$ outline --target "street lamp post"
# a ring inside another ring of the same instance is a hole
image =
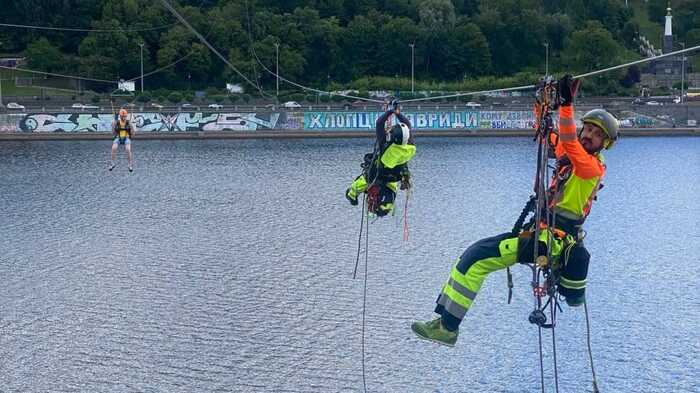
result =
[[[684,103],[684,79],[685,67],[685,63],[686,57],[684,52],[682,55],[682,59],[681,80],[681,86],[680,99],[680,103]],[[683,50],[685,49],[685,43],[681,42],[679,44],[681,45]]]
[[[274,45],[276,49],[276,96],[279,96],[279,43],[275,43]]]
[[[411,89],[412,95],[415,94],[414,83],[414,55],[415,43],[414,43],[409,44],[409,45],[411,49]]]
[[[546,55],[546,61],[545,68],[546,66],[545,72],[545,76],[547,76],[549,75],[548,70],[548,51],[549,45],[546,41],[546,43],[544,43]]]
[[[143,62],[143,51],[144,43],[139,43],[140,49],[141,69],[141,91],[143,94],[144,90],[144,81]]]

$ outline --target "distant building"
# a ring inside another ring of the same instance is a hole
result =
[[[244,91],[243,87],[239,84],[235,84],[227,83],[226,88],[229,94],[240,94],[244,93]]]
[[[682,54],[681,56],[672,56],[656,61],[650,63],[646,72],[655,75],[657,80],[656,86],[649,86],[652,87],[664,86],[671,87],[675,82],[679,82],[682,74],[688,75],[690,70],[690,62],[686,61],[684,63]],[[669,0],[665,22],[662,50],[662,54],[666,54],[681,49],[680,45],[674,49],[674,41],[672,25],[672,14]],[[685,66],[685,71],[682,70]]]
[[[24,57],[6,57],[4,58],[0,58],[0,66],[13,68],[17,67],[22,63],[24,62],[26,58]]]
[[[650,63],[643,71],[641,77],[641,85],[642,89],[647,88],[653,89],[663,87],[671,89],[683,79],[686,87],[689,81],[693,86],[700,77],[700,74],[692,74],[691,62],[686,58],[683,62],[683,55],[667,57]],[[682,45],[677,45],[674,49],[674,40],[672,24],[672,14],[669,0],[667,11],[665,19],[664,34],[662,42],[662,50],[654,49],[652,45],[641,36],[641,41],[640,50],[642,54],[648,57],[656,56],[673,52],[682,49]]]

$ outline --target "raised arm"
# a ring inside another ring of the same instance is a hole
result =
[[[578,87],[578,82],[566,75],[559,83],[561,97],[563,102],[559,110],[559,144],[562,147],[557,146],[557,157],[562,150],[572,162],[574,174],[584,179],[589,179],[603,175],[604,169],[598,158],[594,155],[588,153],[581,144],[578,138],[574,117],[573,98]]]
[[[381,149],[386,142],[386,137],[385,124],[390,115],[394,113],[393,109],[388,110],[377,119],[376,124],[376,136],[378,145]]]

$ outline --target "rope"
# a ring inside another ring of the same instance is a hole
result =
[[[529,199],[526,203],[522,210],[511,231],[512,236],[517,236],[523,228],[523,223],[526,218],[534,209],[536,201],[536,195],[531,195]]]
[[[112,81],[108,80],[77,76],[62,74],[47,72],[33,70],[15,67],[9,67],[0,65],[0,68],[5,69],[14,70],[24,72],[53,76],[74,79],[84,80],[98,82],[108,83],[112,84],[116,84],[117,82],[113,80]]]
[[[380,103],[384,103],[384,100],[377,100],[368,98],[336,93],[331,92],[317,89],[306,86],[300,84],[287,79],[276,73],[270,70],[258,57],[253,44],[252,35],[250,32],[250,15],[248,14],[249,25],[249,38],[251,50],[254,56],[257,63],[267,72],[282,81],[301,89],[331,96],[334,95],[352,99],[365,101],[369,102]],[[246,12],[248,13],[248,2],[246,0]]]
[[[597,382],[596,374],[594,368],[593,358],[591,344],[591,338],[590,340],[591,333],[588,310],[587,305],[585,298],[584,299],[584,307],[586,320],[587,336],[587,344],[590,364],[591,368],[592,376],[593,389],[593,393],[599,393]]]
[[[183,56],[167,65],[161,67],[147,73],[135,77],[127,80],[128,81],[135,81],[152,75],[158,73],[175,65],[183,61],[188,58],[194,54],[194,52],[190,52]],[[204,38],[209,38],[214,25],[210,25],[209,29]],[[205,0],[202,0],[197,8],[202,8]]]
[[[358,244],[356,260],[353,275],[353,280],[354,278],[355,280],[358,267],[361,248],[361,244],[363,228],[365,216],[365,201],[366,197],[364,194],[362,199],[361,220],[361,224],[358,239]]]
[[[30,29],[49,30],[62,31],[85,32],[110,33],[119,32],[137,32],[158,30],[167,28],[175,25],[175,23],[155,27],[145,28],[138,28],[132,29],[128,28],[122,29],[87,29],[81,28],[59,27],[40,26],[30,25],[16,24],[0,23],[0,26],[5,27],[23,28]]]
[[[540,223],[544,219],[548,229],[553,225],[551,215],[545,210],[549,205],[546,181],[549,177],[548,154],[549,137],[553,127],[551,112],[553,108],[550,104],[553,99],[556,106],[557,99],[551,79],[545,78],[542,85],[538,91],[539,116],[537,125],[536,140],[538,140],[537,165],[535,180],[535,196],[529,200],[515,224],[522,224],[528,213],[528,208],[536,203],[533,236],[533,279],[532,283],[535,307],[531,315],[531,322],[538,325],[538,341],[541,383],[541,391],[544,393],[544,364],[542,350],[542,327],[552,327],[552,339],[555,382],[555,391],[559,393],[555,330],[556,322],[556,296],[551,294],[554,285],[551,270],[552,250],[551,246],[552,240],[551,231],[547,231],[547,265],[543,266],[538,265],[539,251]],[[546,303],[542,306],[542,298],[545,294],[540,285],[540,273],[544,279],[549,297]],[[549,305],[551,322],[547,326],[544,311]],[[514,231],[518,228],[514,227]]]
[[[661,55],[630,62],[611,67],[574,76],[573,79],[579,79],[622,68],[625,68],[630,66],[658,60],[666,57],[675,56],[684,53],[700,49],[700,45]],[[414,102],[461,97],[466,96],[482,95],[490,93],[526,90],[532,89],[536,87],[536,85],[525,85],[527,86],[522,86],[507,88],[460,93],[439,96],[418,98],[406,100],[401,101],[403,102]]]
[[[365,271],[364,280],[363,295],[362,318],[362,334],[361,338],[362,342],[362,368],[363,388],[365,393],[367,392],[366,376],[365,343],[366,317],[366,305],[367,291],[368,269],[368,252],[369,230],[369,225],[367,225],[365,229]],[[370,214],[367,211],[366,214]]]
[[[256,59],[259,64],[260,62],[257,55],[255,51],[254,44],[252,38],[252,24],[249,9],[249,4],[247,0],[245,1],[246,15],[248,23],[247,29],[248,31],[248,37],[250,44],[250,49],[252,53]],[[260,77],[258,73],[257,68],[255,63],[253,63],[253,72],[255,76],[255,80],[259,90],[261,89],[260,84]],[[278,98],[276,95],[274,98],[277,103]],[[265,98],[271,98],[270,96]]]
[[[555,324],[556,318],[557,298],[554,294],[554,302],[550,304],[550,315],[552,319],[552,348],[553,354],[554,372],[555,388],[555,392],[559,392],[558,376],[557,355],[555,335]],[[552,298],[550,296],[550,301]]]
[[[634,65],[657,60],[667,57],[674,56],[687,52],[696,50],[700,49],[700,45],[696,46],[656,56],[627,63],[587,73],[572,77],[575,79],[578,79],[595,75],[614,70]]]
[[[542,340],[542,327],[538,326],[539,349],[539,359],[540,363],[541,379],[541,392],[543,393],[545,392],[544,387],[544,368],[543,361]]]
[[[147,77],[160,72],[177,64],[181,62],[191,56],[195,52],[190,52],[190,53],[167,65],[154,70],[139,76],[126,80],[127,81],[131,82],[139,80],[139,79]]]
[[[184,17],[177,12],[167,0],[161,0],[164,6],[186,27],[193,32],[198,39],[205,45],[218,57],[226,64],[243,79],[253,86],[259,91],[262,96],[264,96],[264,92],[253,82],[249,79],[243,74],[225,57],[215,48],[195,29],[190,25]]]

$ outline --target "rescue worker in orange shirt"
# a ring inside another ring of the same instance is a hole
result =
[[[595,109],[582,116],[583,127],[577,132],[574,117],[573,101],[580,82],[567,75],[558,82],[560,102],[559,117],[559,135],[554,148],[557,160],[556,174],[548,190],[550,203],[547,210],[556,215],[555,228],[544,227],[539,238],[539,248],[550,248],[554,266],[559,269],[560,277],[557,288],[569,306],[580,306],[585,300],[585,289],[590,255],[583,245],[581,235],[581,228],[589,212],[606,170],[601,150],[611,148],[618,138],[619,123],[614,116],[602,109]],[[468,247],[454,266],[436,301],[435,311],[439,316],[429,322],[414,322],[411,328],[419,338],[454,347],[458,337],[460,324],[474,300],[482,284],[489,273],[509,267],[517,263],[532,263],[534,246],[532,235],[528,238],[524,233],[534,233],[533,228],[525,228],[519,237],[510,232],[480,240]],[[550,235],[552,240],[548,246],[547,241]]]

